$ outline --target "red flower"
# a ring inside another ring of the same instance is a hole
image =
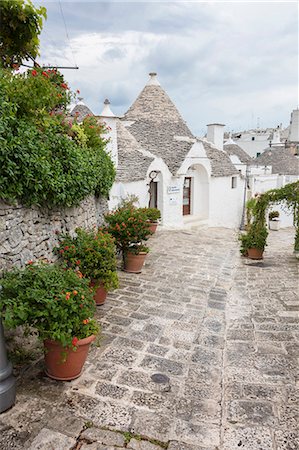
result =
[[[88,324],[89,323],[89,319],[84,319],[83,322],[83,324]]]
[[[79,294],[78,293],[78,291],[74,290],[73,293],[75,295]]]
[[[27,263],[28,265],[32,265],[33,264],[33,260],[29,260]]]
[[[64,249],[65,250],[69,250],[69,246],[65,246]]]
[[[78,94],[80,94],[80,90],[77,89],[76,92]]]
[[[79,339],[76,337],[75,336],[72,340],[72,345],[75,346],[77,345]]]
[[[32,70],[32,73],[31,71],[32,76],[37,76],[38,74],[36,70]]]
[[[83,304],[82,303],[79,305],[81,309],[82,307],[83,309]]]
[[[63,83],[62,82],[61,87],[64,89],[68,89],[68,88],[67,84]]]
[[[78,265],[80,265],[81,261],[79,260],[77,260],[75,264]]]
[[[64,252],[64,250],[62,249],[58,251],[60,252],[58,253],[63,254]]]
[[[43,71],[42,74],[44,77],[49,78],[49,76],[47,72]]]
[[[67,292],[65,297],[67,301],[68,299],[69,301],[71,294],[70,292]]]

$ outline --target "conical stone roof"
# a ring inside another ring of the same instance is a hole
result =
[[[124,116],[125,121],[133,122],[128,129],[144,149],[148,150],[154,155],[162,158],[174,175],[181,165],[193,144],[189,139],[194,137],[174,104],[158,82],[154,83],[149,82],[144,88],[135,101]],[[176,136],[186,137],[186,140],[175,140]]]

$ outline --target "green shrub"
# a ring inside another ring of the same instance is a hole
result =
[[[269,220],[272,220],[279,217],[280,216],[279,211],[272,211],[270,212],[269,213]]]
[[[161,218],[161,214],[159,209],[155,208],[142,208],[142,212],[143,210],[146,216],[148,221],[152,222],[156,222]]]
[[[122,251],[123,255],[132,248],[137,255],[141,251],[148,248],[142,244],[144,240],[145,242],[152,233],[149,229],[147,217],[142,208],[135,208],[131,206],[125,206],[117,209],[109,214],[105,215],[105,219],[108,224],[107,230],[115,239],[117,247]]]
[[[48,77],[39,70],[34,69],[26,75],[12,76],[8,70],[0,70],[0,94],[2,101],[0,105],[0,164],[1,168],[0,189],[0,198],[12,202],[19,201],[27,206],[34,205],[53,207],[58,206],[74,206],[91,194],[107,196],[115,178],[115,168],[109,156],[105,151],[106,141],[102,136],[105,132],[105,127],[97,122],[94,117],[87,118],[82,124],[75,123],[74,131],[72,131],[73,124],[67,117],[63,111],[70,100],[67,85],[59,73],[51,71]],[[85,137],[78,142],[78,133]]]
[[[104,286],[107,291],[118,288],[118,278],[116,270],[116,259],[114,239],[111,235],[102,231],[101,229],[97,231],[93,230],[86,230],[78,228],[74,237],[67,234],[63,234],[59,235],[59,245],[53,250],[67,266],[74,269],[79,269],[82,274],[87,278],[103,282]]]
[[[78,340],[98,333],[99,328],[93,317],[95,313],[95,304],[87,279],[80,278],[73,270],[66,270],[54,264],[29,264],[23,269],[16,269],[5,274],[0,281],[2,288],[0,295],[0,313],[7,328],[14,328],[18,326],[27,326],[36,329],[41,340],[49,339],[59,341],[64,347],[74,345]]]

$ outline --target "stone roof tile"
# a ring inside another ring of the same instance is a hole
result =
[[[206,152],[208,158],[209,158],[211,165],[211,175],[214,177],[223,177],[235,175],[239,175],[239,171],[235,167],[231,161],[227,153],[218,149],[213,146],[208,142],[203,140],[200,140],[202,143]]]
[[[153,159],[144,155],[143,155],[141,146],[121,122],[117,119],[117,135],[118,157],[118,165],[116,173],[116,181],[121,182],[129,182],[143,180],[146,178],[147,171]]]

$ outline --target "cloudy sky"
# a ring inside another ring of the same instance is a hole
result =
[[[298,106],[298,2],[207,2],[167,1],[139,2],[67,1],[52,1],[34,0],[34,4],[46,6],[48,15],[41,37],[41,56],[38,62],[55,65],[78,65],[80,70],[65,70],[64,74],[73,89],[80,89],[84,102],[97,114],[101,112],[103,100],[109,98],[113,112],[120,115],[127,110],[147,82],[149,72],[157,72],[160,83],[172,99],[194,133],[201,135],[205,132],[205,124],[213,122],[225,123],[228,130],[237,131],[255,126],[259,120],[261,127],[275,126],[282,122],[286,127],[289,123],[291,110]],[[69,39],[66,34],[60,7],[63,11]]]

